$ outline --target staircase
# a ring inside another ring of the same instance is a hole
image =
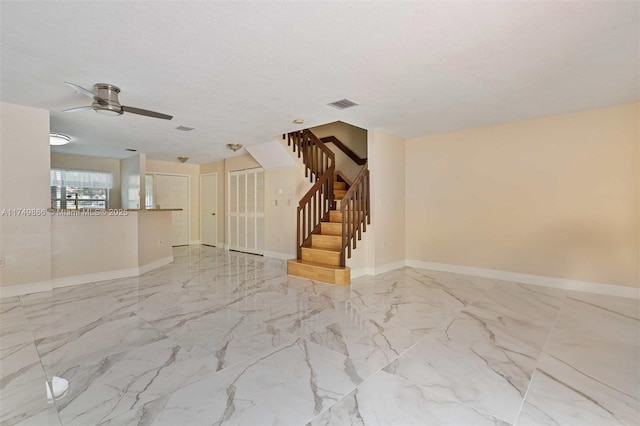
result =
[[[351,250],[355,248],[370,221],[369,184],[369,172],[366,162],[350,186],[341,179],[335,169],[334,154],[309,129],[288,134],[288,142],[303,160],[305,167],[305,174],[314,184],[300,201],[297,211],[297,242],[298,248],[297,259],[288,261],[288,274],[339,285],[350,285],[350,268],[345,266],[346,258],[351,258]]]

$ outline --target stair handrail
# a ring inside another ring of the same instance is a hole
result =
[[[346,267],[346,257],[351,258],[351,250],[356,248],[357,244],[357,240],[361,240],[363,232],[366,232],[366,226],[371,224],[370,205],[370,176],[367,161],[356,177],[340,202],[340,209],[342,220],[342,239],[340,265]]]
[[[289,145],[293,144],[293,151],[298,150],[298,158],[302,155],[305,166],[305,174],[314,184],[301,199],[297,208],[297,258],[302,259],[302,247],[311,239],[311,234],[319,228],[321,223],[328,215],[334,204],[333,183],[333,177],[335,170],[335,157],[333,152],[309,130],[305,130],[289,133],[288,138]]]
[[[329,167],[335,167],[335,154],[318,138],[308,129],[295,132],[288,133],[288,144],[290,147],[293,143],[293,152],[298,152],[298,158],[302,157],[303,162],[305,166],[305,177],[309,177],[311,182],[318,179]]]
[[[343,151],[352,161],[358,165],[362,166],[367,163],[367,158],[361,158],[354,152],[337,138],[338,137],[332,136],[326,136],[319,139],[325,144],[332,143],[339,149]]]

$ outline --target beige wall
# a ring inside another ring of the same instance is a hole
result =
[[[195,164],[162,161],[156,160],[146,160],[146,174],[152,174],[159,173],[181,175],[189,176],[189,197],[190,243],[194,244],[199,243],[200,237],[200,225],[199,221],[200,215],[199,208],[200,210],[200,184],[199,180],[200,166]]]
[[[342,143],[348,147],[361,158],[367,158],[367,131],[363,129],[341,122],[336,122],[309,129],[319,138],[330,136],[336,136]],[[336,171],[339,171],[348,182],[352,182],[363,167],[358,165],[340,149],[330,142],[327,146],[335,155]]]
[[[298,170],[295,165],[265,169],[265,251],[282,255],[288,255],[292,258],[296,257],[297,250],[296,245],[296,216],[298,200],[296,193]]]
[[[172,243],[172,229],[171,224],[172,216],[172,212],[150,211],[137,213],[138,256],[137,262],[139,266],[143,266],[148,265],[159,260],[168,258],[173,256]]]
[[[407,229],[406,256],[411,259],[594,282],[634,286],[639,285],[639,139],[639,107],[637,103],[602,109],[584,111],[476,129],[410,139],[406,143],[406,195]],[[379,224],[381,218],[373,216]]]
[[[368,147],[367,146],[367,130],[340,121],[336,122],[310,128],[311,131],[319,138],[330,136],[334,136],[339,139],[342,143],[348,147],[361,158],[367,158]]]
[[[368,143],[371,195],[371,207],[372,223],[375,227],[375,232],[366,237],[373,241],[373,248],[369,254],[374,256],[369,261],[369,267],[378,267],[404,261],[405,257],[405,193],[403,189],[405,185],[405,140],[401,138],[377,129],[368,131]]]
[[[46,209],[50,207],[50,159],[49,136],[49,112],[45,110],[0,103],[0,181],[2,185],[0,193],[0,212],[4,209]],[[48,281],[51,277],[51,216],[0,215],[0,254],[4,259],[5,266],[0,269],[0,286]]]
[[[137,213],[129,212],[128,216],[52,216],[52,278],[60,278],[138,267],[138,250]]]
[[[111,172],[113,177],[113,187],[109,192],[109,208],[121,208],[120,178],[120,159],[107,158],[88,156],[76,155],[51,152],[51,168],[63,168],[83,170],[104,171]]]

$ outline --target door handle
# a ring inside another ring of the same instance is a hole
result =
[[[212,213],[212,214],[214,217],[216,213]]]

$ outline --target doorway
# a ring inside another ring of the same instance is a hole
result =
[[[172,212],[172,246],[188,245],[190,240],[189,221],[189,176],[179,175],[159,174],[155,174],[154,184],[155,188],[154,195],[156,205],[160,208],[178,208],[183,210]]]
[[[217,246],[217,213],[217,173],[200,175],[200,218],[201,240],[201,244],[212,246]]]
[[[264,170],[259,168],[239,171],[229,172],[228,201],[229,208],[228,212],[229,222],[229,249],[239,251],[256,254],[264,254],[264,218],[265,196]]]

